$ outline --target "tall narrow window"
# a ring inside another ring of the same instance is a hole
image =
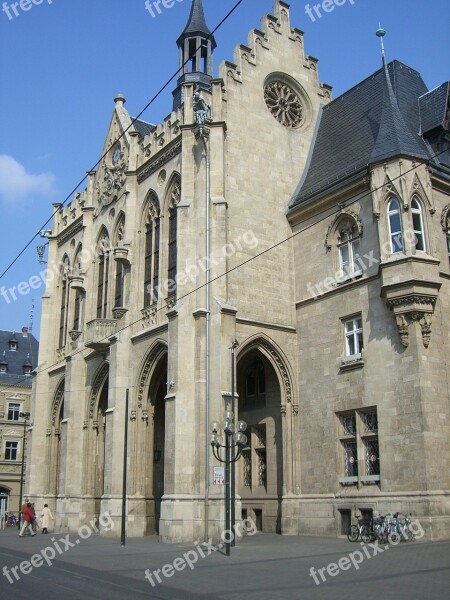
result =
[[[80,323],[81,303],[81,298],[82,294],[80,290],[76,288],[74,304],[74,309],[73,330],[78,331],[80,327]]]
[[[158,198],[155,196],[152,197],[148,211],[146,228],[145,245],[144,289],[144,308],[156,303],[158,299],[159,281],[159,256],[160,234],[160,212]]]
[[[170,189],[169,212],[169,230],[168,253],[168,272],[169,290],[170,294],[176,294],[177,258],[177,207],[181,198],[181,181],[178,175],[174,179]]]
[[[64,346],[66,342],[68,319],[69,317],[68,313],[69,303],[70,288],[68,279],[70,267],[67,257],[65,257],[63,265],[63,270],[61,276],[61,291],[60,314],[59,339],[59,348],[65,347]]]
[[[350,276],[361,270],[358,263],[360,243],[358,228],[355,222],[351,221],[350,219],[346,219],[339,228],[339,235],[338,242],[340,266],[340,273],[342,277]]]
[[[361,353],[363,348],[363,341],[362,318],[360,317],[358,318],[351,319],[344,322],[345,332],[345,338],[346,356],[353,356]]]
[[[426,252],[424,228],[423,221],[422,209],[420,204],[417,198],[413,198],[411,204],[411,211],[413,224],[413,228],[415,239],[416,251]]]
[[[172,289],[174,289],[176,279],[177,269],[177,211],[176,207],[171,207],[169,213],[169,251],[168,274],[168,279],[172,284]]]
[[[108,310],[109,276],[109,238],[105,233],[99,244],[99,260],[98,273],[97,296],[97,318],[107,318]]]
[[[391,250],[392,254],[404,251],[403,238],[401,222],[400,206],[398,202],[395,198],[392,198],[388,205],[388,212],[389,230]]]
[[[114,307],[123,307],[124,301],[124,265],[119,261],[116,262],[115,285],[115,298]]]

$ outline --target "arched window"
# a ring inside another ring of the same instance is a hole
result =
[[[68,328],[70,287],[69,285],[70,265],[69,259],[66,255],[63,260],[63,264],[60,279],[61,283],[60,300],[60,314],[59,337],[59,348],[63,348],[66,342],[67,330]]]
[[[116,261],[115,274],[115,291],[114,308],[124,307],[124,290],[125,270],[125,266],[122,261]],[[124,237],[125,225],[125,216],[122,214],[120,218],[116,229],[115,240],[115,245],[119,247],[122,243]]]
[[[109,241],[109,237],[106,231],[104,231],[98,244],[98,254],[99,258],[98,265],[97,303],[97,318],[107,318],[108,310],[108,299],[109,277],[110,246]]]
[[[425,236],[423,220],[422,209],[421,205],[415,196],[411,203],[411,210],[413,226],[413,229],[415,237],[416,251],[426,252]]]
[[[265,394],[266,388],[265,370],[261,358],[257,357],[250,362],[246,370],[245,382],[246,388],[246,394],[247,398],[257,396],[261,396]]]
[[[360,248],[360,239],[357,224],[351,219],[348,218],[342,221],[338,229],[338,242],[340,269],[340,274],[344,277],[354,274],[360,270],[360,266],[358,263]]]
[[[402,227],[401,222],[401,215],[399,202],[393,197],[388,204],[388,214],[389,230],[391,250],[392,255],[404,251]]]
[[[82,291],[79,287],[75,287],[75,295],[73,309],[73,319],[72,330],[79,331],[81,327],[81,316],[82,304],[84,296]],[[77,277],[81,277],[82,265],[82,246],[80,245],[78,249],[74,260],[73,275]]]
[[[169,290],[171,294],[175,294],[176,290],[177,260],[177,207],[181,197],[181,180],[177,175],[173,181],[170,190],[169,213],[169,230],[168,253],[168,274]]]
[[[158,299],[159,279],[159,258],[160,236],[160,211],[159,202],[156,195],[152,195],[148,211],[146,224],[145,247],[145,265],[144,288],[144,308],[156,303]]]

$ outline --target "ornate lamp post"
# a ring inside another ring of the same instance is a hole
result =
[[[22,513],[21,512],[23,496],[23,484],[24,476],[25,454],[26,432],[26,427],[28,423],[28,420],[30,416],[30,413],[26,413],[20,412],[19,416],[25,419],[23,423],[23,437],[22,450],[21,473],[20,484],[19,501],[18,522],[18,526],[20,529]]]
[[[225,542],[226,550],[226,556],[230,556],[230,465],[238,460],[241,456],[242,450],[247,444],[247,438],[244,432],[248,425],[243,421],[239,421],[237,425],[238,430],[236,433],[236,427],[234,419],[234,415],[232,411],[227,411],[224,419],[222,423],[215,421],[211,423],[211,434],[210,438],[211,444],[215,458],[220,462],[225,463],[225,530],[226,538]],[[237,451],[232,459],[231,455],[231,450],[237,448]],[[221,449],[225,449],[225,458],[221,458]],[[218,432],[223,429],[224,437]]]

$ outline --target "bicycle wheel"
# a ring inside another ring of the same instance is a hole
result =
[[[363,525],[361,529],[361,538],[363,542],[367,543],[371,541],[372,539],[372,533],[370,527],[366,525]]]
[[[349,530],[347,534],[348,540],[351,542],[355,542],[358,540],[359,536],[359,529],[357,525],[352,525]]]

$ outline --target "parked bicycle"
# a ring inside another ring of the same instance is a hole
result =
[[[6,523],[7,527],[17,527],[18,523],[18,519],[16,515],[13,513],[7,513],[7,519]]]
[[[358,525],[355,524],[351,525],[347,534],[348,540],[351,542],[357,542],[361,538],[363,542],[369,542],[371,539],[371,527],[364,518],[360,515],[355,515],[358,521]]]

